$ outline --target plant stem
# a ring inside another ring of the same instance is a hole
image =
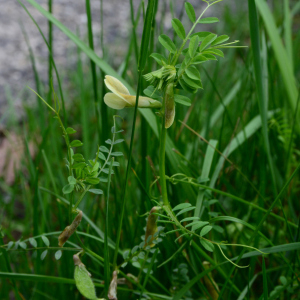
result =
[[[175,66],[178,59],[185,45],[193,31],[196,26],[197,25],[204,14],[209,7],[215,3],[211,3],[213,4],[208,4],[208,5],[203,11],[196,21],[193,25],[191,29],[184,40],[183,41],[181,46],[177,53],[174,56],[171,64]]]
[[[166,136],[167,130],[165,127],[165,114],[166,110],[165,109],[165,105],[166,93],[164,93],[163,101],[162,105],[162,109],[161,111],[163,116],[162,119],[162,125],[160,135],[160,139],[159,160],[159,168],[160,180],[162,196],[163,201],[164,205],[170,207],[167,194],[166,178],[165,171],[165,152]]]
[[[122,226],[122,224],[124,216],[126,201],[126,193],[127,185],[129,174],[129,170],[131,169],[131,165],[132,153],[135,128],[137,113],[139,94],[140,94],[142,74],[139,71],[138,82],[137,93],[136,98],[136,102],[134,111],[134,115],[132,129],[130,145],[128,160],[125,178],[125,180],[122,197],[121,215],[119,220],[119,224],[117,234],[115,250],[113,261],[113,269],[114,271],[117,264],[117,257],[118,253],[121,234]]]

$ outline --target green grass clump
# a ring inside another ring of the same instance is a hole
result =
[[[218,1],[202,1],[197,7],[187,2],[150,0],[135,7],[130,0],[132,30],[122,57],[123,63],[117,71],[113,69],[114,54],[109,51],[110,46],[103,43],[105,32],[101,32],[100,46],[94,43],[90,2],[86,0],[87,36],[82,38],[69,30],[52,15],[52,1],[47,12],[35,0],[26,0],[31,6],[29,11],[22,5],[31,18],[30,9],[37,9],[49,22],[49,33],[44,45],[49,51],[49,81],[43,84],[35,67],[35,56],[28,43],[36,84],[26,94],[37,99],[36,107],[24,107],[26,114],[22,128],[15,122],[9,122],[4,137],[14,134],[22,137],[24,149],[13,184],[8,184],[5,175],[1,178],[0,299],[9,299],[12,290],[16,299],[98,299],[151,299],[299,299],[299,251],[300,247],[299,216],[299,107],[300,37],[296,24],[300,6],[296,1],[284,0],[270,8],[266,1],[248,0],[248,8],[237,2],[235,16],[225,0],[219,19],[201,14],[206,10],[210,14]],[[77,46],[78,61],[75,71],[61,70],[52,54],[54,37],[52,31],[55,25]],[[133,101],[132,108],[115,111],[103,103],[109,96],[116,101]],[[146,97],[156,101],[156,111],[137,107]],[[172,15],[172,29],[166,31],[163,27],[169,10]],[[70,81],[68,87],[60,78],[61,73],[66,73]],[[64,229],[62,247],[58,247],[58,239]],[[116,78],[113,91],[107,80]],[[100,47],[104,54],[101,58],[95,53]],[[101,22],[109,22],[103,15],[101,2]],[[230,41],[240,40],[238,47]]]

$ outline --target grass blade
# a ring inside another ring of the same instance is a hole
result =
[[[293,73],[293,69],[289,58],[286,50],[284,47],[278,32],[274,18],[265,0],[255,0],[257,7],[264,22],[266,30],[269,36],[275,56],[285,84],[285,86],[292,109],[295,110],[296,106],[297,96],[297,92],[296,81]],[[298,123],[297,129],[299,132],[300,128]]]
[[[99,142],[100,140],[101,133],[100,128],[100,123],[99,104],[98,95],[97,78],[95,62],[91,59],[90,60],[91,69],[93,84],[94,97],[95,109],[96,118],[97,126],[96,125]],[[86,0],[86,9],[88,32],[89,47],[94,51],[93,31],[92,30],[92,18],[90,6],[90,0]],[[85,101],[83,98],[81,101]]]
[[[255,0],[248,0],[249,13],[250,31],[253,52],[254,68],[255,73],[256,85],[258,92],[258,101],[261,119],[262,125],[262,129],[266,154],[267,156],[271,174],[272,178],[274,196],[277,194],[277,189],[276,180],[273,162],[271,155],[270,148],[268,133],[268,129],[267,118],[268,111],[266,94],[263,87],[263,73],[261,65],[261,58],[260,54],[261,52],[260,48],[259,35],[259,31],[257,13],[256,11]]]

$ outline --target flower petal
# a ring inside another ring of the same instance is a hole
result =
[[[121,97],[124,95],[130,95],[130,94],[128,90],[119,80],[114,77],[107,75],[106,75],[104,80],[105,84],[109,90],[118,95]]]
[[[126,106],[128,106],[128,104],[124,99],[113,93],[106,93],[104,97],[104,102],[110,107],[114,109],[122,109]]]
[[[143,108],[161,108],[162,106],[161,102],[155,100],[147,97],[139,96],[138,107]],[[136,102],[136,96],[128,95],[122,95],[125,101],[126,100],[130,105],[130,106],[134,107]]]

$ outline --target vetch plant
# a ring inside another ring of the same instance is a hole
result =
[[[33,208],[35,236],[4,245],[0,230],[0,262],[5,261],[9,276],[0,271],[0,277],[24,278],[22,274],[13,273],[7,253],[33,251],[35,277],[36,281],[61,282],[61,298],[68,298],[70,284],[74,284],[74,298],[99,299],[188,299],[223,299],[224,290],[228,298],[245,298],[254,280],[263,273],[264,298],[274,298],[296,295],[299,289],[297,273],[297,255],[291,251],[300,249],[295,234],[296,224],[280,216],[277,211],[271,212],[280,197],[284,201],[283,194],[295,173],[289,179],[270,207],[262,194],[269,175],[263,163],[247,177],[226,157],[261,129],[262,119],[251,115],[252,111],[244,110],[242,100],[235,108],[238,113],[244,112],[242,121],[247,122],[248,114],[252,120],[239,131],[241,126],[222,131],[234,113],[228,113],[230,101],[235,99],[244,83],[249,81],[248,73],[239,80],[215,112],[208,107],[212,101],[210,92],[201,96],[203,65],[224,57],[223,49],[237,47],[226,34],[219,36],[212,32],[202,31],[202,24],[218,23],[218,18],[203,15],[212,6],[222,0],[202,1],[206,7],[197,17],[193,6],[186,1],[182,17],[191,22],[185,27],[177,17],[172,20],[174,35],[164,32],[156,39],[156,23],[157,0],[149,0],[146,12],[142,1],[135,20],[133,4],[131,8],[133,32],[126,58],[117,73],[93,51],[91,15],[88,16],[90,47],[69,31],[50,14],[38,8],[45,16],[66,33],[93,62],[92,75],[95,99],[92,104],[97,110],[88,112],[90,98],[85,98],[82,69],[80,79],[82,130],[76,130],[66,125],[71,119],[77,123],[78,117],[74,112],[68,120],[60,117],[60,104],[54,92],[45,100],[38,95],[51,111],[59,124],[66,146],[66,155],[59,155],[49,163],[43,150],[46,168],[51,175],[51,165],[64,163],[66,167],[47,180],[41,176],[43,169],[36,163],[41,173],[31,171],[34,194]],[[107,106],[113,109],[134,108],[130,147],[118,135],[116,116],[110,134],[107,129],[108,119],[112,112]],[[257,273],[261,262],[253,258],[262,254],[279,253],[274,269],[278,280],[280,272],[280,285],[272,289],[267,285],[272,270],[265,270],[271,260],[263,260],[262,272]],[[47,201],[41,201],[44,224],[39,229],[38,212],[39,192],[54,196],[58,204],[59,214],[49,208]],[[285,146],[282,150],[293,154],[297,140],[292,131],[284,136]],[[254,190],[239,189],[232,172],[234,168]],[[277,230],[276,225],[266,220],[268,215],[280,222],[285,220],[290,234],[285,236],[283,229]],[[144,27],[140,48],[138,45],[135,30],[144,11]],[[50,251],[55,251],[54,258],[60,261],[53,277],[48,268]],[[232,273],[240,264],[240,258],[251,258],[251,268]],[[206,151],[196,143],[188,136],[192,132],[207,144]],[[177,131],[175,122],[186,114],[183,124],[190,132]],[[124,154],[120,151],[126,153],[127,165],[126,174],[116,160]],[[139,137],[135,136],[137,111],[141,112]],[[100,67],[103,84],[97,87],[96,65]],[[132,48],[136,57],[137,70],[128,69],[132,59]],[[52,125],[51,143],[57,140],[56,120]],[[241,160],[258,151],[259,143],[256,148],[238,156]],[[218,82],[224,79],[231,71],[224,69],[218,75]],[[250,209],[241,217],[236,218],[241,205]],[[137,84],[136,93],[125,81],[129,78]],[[218,97],[222,100],[218,92],[219,83],[214,84],[214,79],[209,78]],[[223,123],[219,134],[217,122],[224,110]],[[261,56],[272,55],[267,42]],[[146,154],[152,168],[153,180],[145,162]],[[48,215],[57,219],[56,225],[48,224]],[[106,144],[99,146],[96,140],[103,135]],[[288,244],[276,246],[278,239],[287,240]],[[12,285],[18,299],[18,287],[12,279]],[[265,107],[266,118],[275,114]],[[254,164],[249,161],[243,167],[254,169]],[[246,60],[252,75],[251,57]],[[259,221],[257,226],[251,225],[255,216]],[[41,293],[38,282],[33,293]],[[137,181],[130,179],[131,169],[134,173]],[[281,137],[284,128],[283,124],[277,132]],[[267,237],[265,232],[275,232],[272,238]],[[290,158],[290,169],[297,167]],[[227,147],[222,147],[224,141],[230,141]],[[222,155],[216,163],[216,153]],[[44,269],[35,268],[41,262]],[[288,34],[286,22],[283,33]],[[244,279],[235,281],[234,275]],[[190,109],[179,109],[182,104]],[[249,97],[255,99],[252,89]],[[50,232],[50,227],[60,231]],[[283,177],[277,180],[281,186]],[[288,200],[290,208],[295,204]],[[256,250],[244,254],[247,249]],[[63,149],[58,141],[59,152]],[[230,272],[228,262],[233,264]],[[215,139],[205,140],[211,135]],[[104,86],[110,91],[105,94]],[[202,100],[207,106],[199,105]],[[238,247],[244,247],[241,254]],[[289,251],[285,256],[282,251]],[[74,264],[70,263],[72,255]]]

